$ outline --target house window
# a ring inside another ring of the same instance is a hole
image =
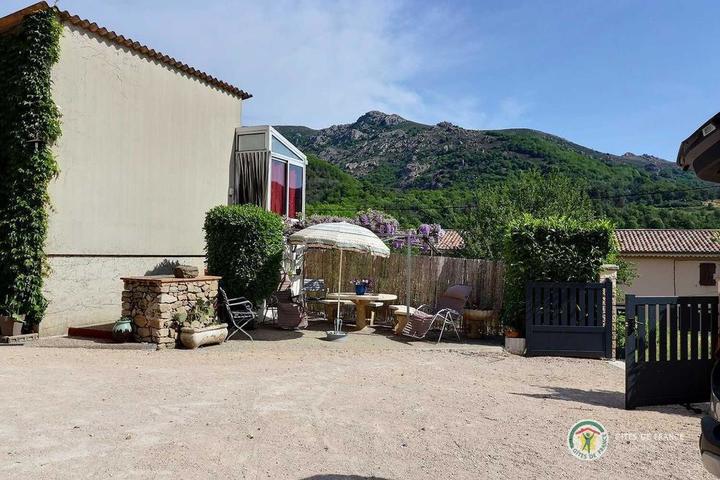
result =
[[[245,151],[262,150],[266,148],[265,137],[265,133],[257,133],[255,134],[246,134],[238,135],[238,151]]]
[[[303,185],[303,168],[296,165],[289,165],[289,185],[288,208],[288,216],[292,218],[297,218],[302,213]]]
[[[273,153],[277,153],[284,156],[297,159],[297,160],[301,160],[301,158],[293,152],[274,136],[273,135],[271,146]]]
[[[712,286],[716,285],[716,280],[715,282],[714,276],[716,272],[716,263],[700,263],[699,268],[699,284],[702,286]]]
[[[286,163],[276,160],[272,160],[271,177],[271,187],[270,210],[281,215],[286,215],[286,190],[287,186],[286,177]]]

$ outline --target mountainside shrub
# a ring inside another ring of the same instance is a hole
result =
[[[540,219],[528,215],[524,215],[510,224],[504,243],[505,278],[503,324],[508,327],[513,327],[524,333],[525,327],[525,290],[528,283],[536,281],[549,282],[589,282],[596,281],[601,266],[613,251],[614,229],[611,223],[606,220],[581,221],[564,217],[552,217]]]
[[[257,305],[269,297],[276,288],[280,280],[281,265],[284,246],[283,230],[284,226],[282,217],[253,205],[214,206],[206,215],[204,226],[206,242],[207,265],[210,274],[222,276],[220,284],[230,297],[244,296]]]

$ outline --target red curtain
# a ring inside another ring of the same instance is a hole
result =
[[[271,184],[271,190],[270,207],[271,211],[281,215],[285,215],[286,201],[286,163],[274,160],[272,161]]]
[[[298,218],[298,213],[302,213],[303,178],[303,168],[295,165],[290,165],[289,170],[290,170],[289,193],[289,207],[288,216],[292,218]]]

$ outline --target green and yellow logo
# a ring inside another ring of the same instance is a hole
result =
[[[568,438],[568,447],[573,456],[581,460],[595,460],[601,457],[607,449],[609,440],[607,431],[602,424],[594,420],[584,419],[574,424],[569,431]]]

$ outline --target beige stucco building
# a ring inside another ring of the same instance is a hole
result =
[[[646,296],[704,296],[717,295],[717,288],[714,276],[720,263],[720,239],[719,232],[715,230],[648,229],[618,229],[616,235],[620,249],[621,257],[633,265],[637,276],[629,285],[620,285],[625,293]]]
[[[211,207],[235,201],[238,181],[238,144],[243,104],[252,95],[150,48],[76,16],[56,10],[63,26],[59,60],[52,70],[53,98],[62,115],[62,135],[54,147],[61,173],[49,186],[52,206],[46,250],[51,268],[45,290],[49,305],[39,333],[49,335],[66,333],[66,327],[111,322],[120,317],[121,277],[171,272],[173,264],[194,264],[204,268],[204,215]],[[273,160],[285,166],[287,177],[279,188],[275,183],[277,168],[262,178],[268,183],[258,204],[269,206],[270,191],[289,188],[291,178],[301,185],[283,196],[297,215],[304,210],[305,157],[290,145],[286,147],[297,158]],[[43,1],[0,20],[0,27],[9,29],[27,15],[49,7]],[[268,148],[258,147],[271,169]],[[259,127],[273,137],[282,137],[269,127]],[[295,162],[302,171],[294,171],[290,164]],[[287,200],[293,196],[301,201]]]

